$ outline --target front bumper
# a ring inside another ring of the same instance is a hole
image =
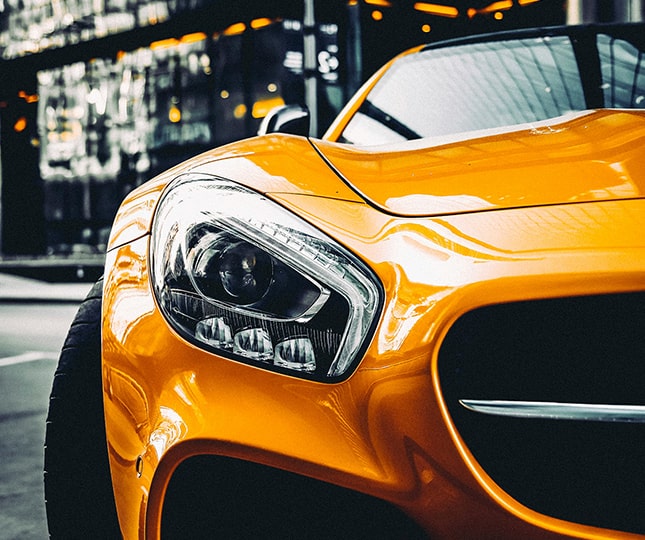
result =
[[[480,215],[410,220],[388,217],[362,204],[284,195],[281,202],[326,231],[366,260],[385,285],[386,306],[374,339],[356,372],[346,382],[327,384],[297,379],[218,357],[185,342],[169,328],[155,304],[148,278],[148,236],[108,252],[104,292],[103,371],[107,435],[115,496],[124,537],[159,538],[164,493],[176,466],[189,457],[202,454],[228,456],[286,470],[372,495],[399,507],[435,538],[494,537],[616,537],[616,533],[548,517],[523,506],[498,487],[475,460],[452,421],[443,397],[437,365],[439,346],[453,323],[463,314],[481,306],[532,299],[642,290],[645,282],[645,251],[636,232],[644,201],[624,203],[633,211],[614,214],[612,227],[586,222],[570,233],[585,241],[549,240],[543,225],[588,214],[586,205],[508,212],[488,215],[485,230],[479,228]],[[526,228],[509,235],[499,229],[512,217]],[[616,250],[613,229],[630,231]],[[605,211],[620,205],[605,202]]]

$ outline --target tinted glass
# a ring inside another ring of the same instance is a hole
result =
[[[597,43],[601,66],[603,94],[606,108],[634,108],[645,109],[645,54],[629,42],[606,35],[600,34],[597,39]]]

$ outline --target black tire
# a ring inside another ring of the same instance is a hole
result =
[[[51,391],[45,436],[44,487],[47,518],[50,538],[55,539],[121,539],[110,477],[104,422],[101,379],[101,312],[103,279],[96,283],[80,306],[71,326],[61,352]]]

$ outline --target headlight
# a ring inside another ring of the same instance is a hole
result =
[[[256,192],[224,179],[193,174],[180,177],[170,187],[160,202],[154,219],[151,249],[153,288],[162,312],[174,329],[187,339],[205,349],[226,357],[262,367],[319,380],[336,380],[349,374],[372,333],[381,305],[380,285],[370,270],[359,260],[327,236],[285,209]]]

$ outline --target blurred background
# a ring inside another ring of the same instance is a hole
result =
[[[315,111],[318,136],[361,83],[390,57],[410,46],[464,35],[533,26],[643,20],[645,0],[438,0],[429,3],[410,0],[152,0],[0,0],[0,271],[51,280],[94,280],[100,273],[111,222],[125,194],[160,171],[206,149],[255,134],[261,120],[272,107],[285,103],[305,104]]]

